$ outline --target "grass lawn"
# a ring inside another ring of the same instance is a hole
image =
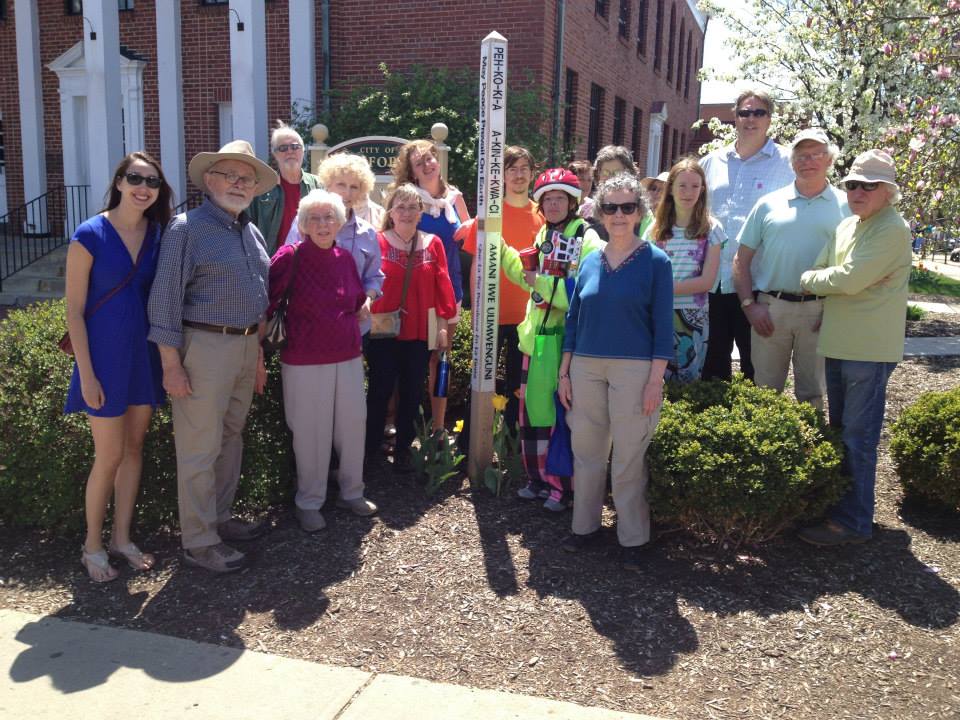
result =
[[[933,295],[960,297],[960,281],[948,277],[944,275],[929,271],[921,273],[914,271],[911,276],[909,287],[909,292],[914,294]]]

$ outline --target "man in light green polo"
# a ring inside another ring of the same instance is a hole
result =
[[[828,183],[827,176],[839,152],[821,128],[809,128],[799,132],[791,145],[791,164],[796,175],[794,183],[762,197],[752,209],[738,237],[739,247],[733,261],[734,286],[751,327],[751,354],[757,385],[783,391],[791,359],[794,367],[794,391],[797,399],[822,410],[825,388],[823,359],[816,352],[823,307],[820,296],[802,293],[800,282],[801,273],[810,268],[843,219],[850,215],[845,195]]]

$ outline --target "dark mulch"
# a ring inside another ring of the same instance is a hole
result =
[[[960,313],[932,313],[928,312],[919,320],[908,320],[906,324],[906,337],[949,337],[960,336]]]
[[[0,607],[144,630],[373,671],[398,673],[478,687],[500,689],[673,718],[956,718],[960,712],[960,519],[903,501],[886,451],[886,439],[879,469],[877,532],[871,544],[832,551],[815,551],[789,536],[758,548],[734,551],[699,546],[681,534],[664,535],[651,547],[643,572],[625,572],[617,563],[612,529],[605,550],[574,557],[558,548],[570,520],[521,501],[471,493],[464,484],[430,500],[411,479],[380,473],[370,479],[369,493],[383,511],[371,521],[333,510],[326,513],[331,527],[315,537],[302,535],[286,508],[272,514],[273,532],[249,548],[253,567],[239,575],[217,578],[181,566],[175,536],[146,537],[143,544],[159,554],[160,569],[143,577],[123,570],[120,581],[105,587],[88,583],[77,560],[79,540],[0,531]],[[887,413],[889,422],[922,390],[954,388],[960,381],[960,358],[902,362],[890,383]]]

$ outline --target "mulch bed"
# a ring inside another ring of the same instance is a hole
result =
[[[960,336],[960,313],[934,313],[928,312],[919,320],[912,321],[908,320],[906,324],[906,337],[951,337]]]
[[[960,712],[960,518],[904,501],[886,450],[886,437],[878,473],[877,530],[873,542],[840,550],[815,551],[789,535],[757,548],[734,550],[701,546],[682,534],[666,533],[652,546],[643,572],[625,572],[617,562],[612,528],[607,549],[579,556],[566,554],[558,545],[569,525],[569,514],[554,515],[538,506],[470,490],[464,481],[429,499],[411,477],[394,478],[386,467],[369,476],[369,494],[383,510],[370,521],[330,509],[328,530],[311,537],[300,532],[288,508],[274,511],[272,533],[248,547],[252,568],[233,576],[216,577],[182,566],[174,534],[143,539],[143,545],[159,554],[160,568],[145,576],[123,570],[119,581],[103,587],[88,582],[78,561],[78,538],[0,532],[0,607],[149,631],[339,665],[535,695],[670,718],[956,718]],[[888,423],[921,392],[960,385],[960,358],[929,358],[903,362],[890,380],[887,409]]]

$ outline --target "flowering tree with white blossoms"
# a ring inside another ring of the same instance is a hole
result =
[[[857,154],[873,146],[887,150],[896,160],[903,200],[898,206],[903,216],[917,226],[937,225],[954,234],[960,233],[960,4],[960,0],[745,0],[746,9],[736,12],[714,0],[701,0],[700,7],[731,30],[731,45],[741,63],[737,76],[717,79],[746,81],[769,90],[784,103],[773,131],[788,139],[797,130],[808,125],[822,126],[841,149],[836,171],[843,173]]]

